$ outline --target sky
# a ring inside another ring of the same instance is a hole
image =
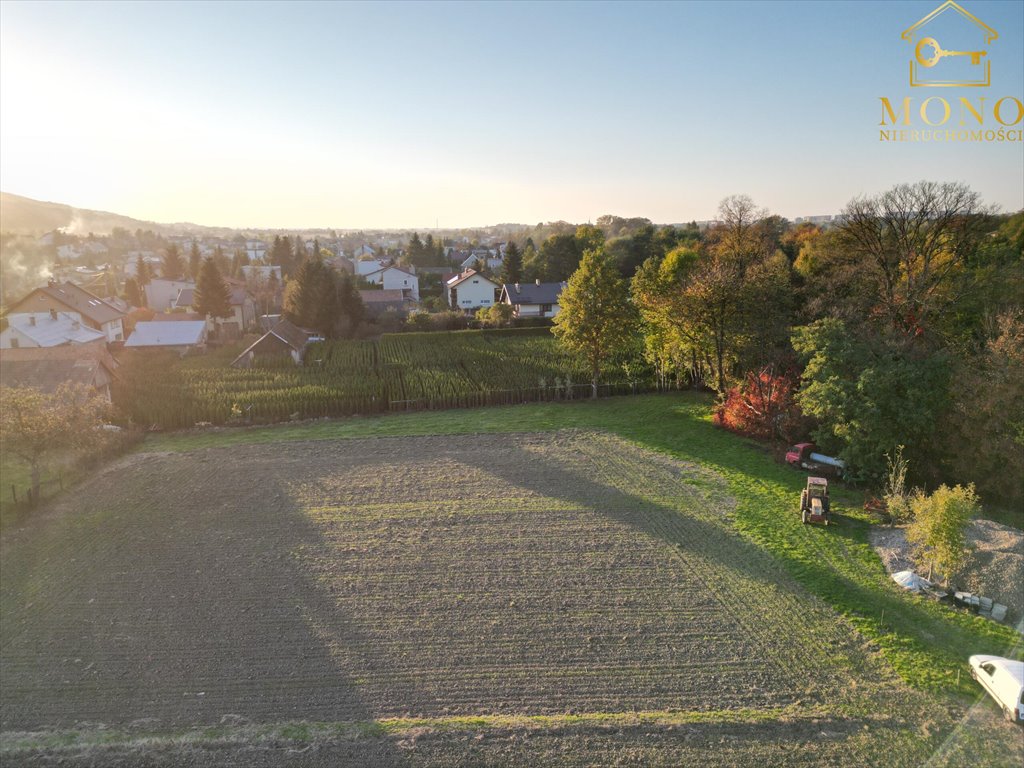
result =
[[[942,0],[884,2],[546,3],[56,2],[0,0],[0,189],[10,193],[161,222],[264,228],[443,228],[564,220],[583,223],[608,213],[670,223],[713,218],[721,198],[738,193],[787,218],[838,213],[851,198],[920,179],[964,181],[1006,212],[1024,208],[1024,142],[888,143],[879,141],[882,95],[897,105],[910,95],[914,110],[927,97],[985,99],[985,128],[998,128],[990,109],[1000,97],[1024,98],[1024,1],[963,0],[963,6],[1000,34],[986,49],[993,80],[988,88],[910,88],[907,65],[915,53],[900,33],[936,8]],[[955,39],[955,13],[935,37],[946,51],[973,42]],[[939,64],[966,67],[968,59],[949,57]],[[1002,119],[1013,120],[1017,108],[1005,102]]]

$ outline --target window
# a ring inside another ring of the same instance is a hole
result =
[[[11,348],[19,348],[20,344],[19,340],[15,337],[11,337],[10,341],[11,345]]]
[[[541,312],[550,312],[552,308],[552,304],[542,304],[541,307]]]

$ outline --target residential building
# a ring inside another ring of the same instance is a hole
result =
[[[195,282],[191,280],[173,280],[162,278],[153,278],[145,287],[146,301],[149,308],[155,311],[166,311],[174,308],[179,292],[183,289],[195,289]]]
[[[555,317],[560,310],[558,298],[567,285],[565,282],[557,282],[543,283],[538,280],[534,283],[505,283],[502,287],[500,301],[513,307],[515,317]]]
[[[137,323],[133,332],[125,343],[125,348],[144,349],[170,349],[182,355],[194,349],[204,349],[207,338],[207,325],[204,320],[197,321],[145,321]]]
[[[461,273],[451,276],[444,282],[446,299],[449,307],[467,312],[471,312],[481,308],[489,308],[497,302],[497,298],[502,286],[471,268]]]
[[[386,290],[398,289],[403,291],[403,295],[415,301],[419,302],[419,290],[418,277],[412,272],[405,269],[393,266],[388,266],[365,275],[365,279],[372,284],[379,285]]]
[[[59,312],[53,309],[48,312],[26,313],[18,313],[7,316],[8,326],[0,334],[0,349],[50,347],[69,344],[78,345],[95,342],[106,343],[106,333],[83,324],[81,314],[75,313]]]
[[[295,364],[301,364],[304,351],[309,343],[320,338],[312,332],[298,327],[289,321],[281,319],[270,330],[245,350],[230,364],[234,367],[250,367],[263,359],[278,359],[286,356],[291,358]]]
[[[359,294],[363,302],[368,317],[377,317],[391,310],[403,316],[414,310],[418,303],[406,297],[401,289],[382,289],[372,290],[360,290]]]
[[[91,392],[110,402],[110,385],[114,378],[113,370],[102,361],[91,357],[73,358],[56,358],[44,357],[36,359],[9,360],[5,358],[0,366],[0,387],[30,387],[47,394],[52,394],[65,384],[84,386]]]
[[[8,315],[48,313],[52,310],[61,313],[78,314],[83,325],[100,331],[105,335],[108,342],[124,341],[124,328],[123,321],[127,314],[110,301],[101,298],[70,282],[59,283],[51,281],[47,286],[35,289],[20,301],[12,305],[8,310]]]

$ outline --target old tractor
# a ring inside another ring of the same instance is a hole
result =
[[[820,477],[807,477],[807,487],[801,492],[801,516],[803,524],[812,523],[823,523],[827,526],[830,522],[830,505],[827,479]]]

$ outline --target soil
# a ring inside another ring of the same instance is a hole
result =
[[[1024,531],[989,520],[980,519],[971,521],[966,532],[966,538],[974,550],[957,587],[992,599],[1009,607],[1007,621],[1014,624],[1024,619]],[[915,568],[911,559],[904,529],[875,526],[870,531],[871,542],[889,573]]]
[[[772,558],[734,533],[724,480],[703,467],[671,460],[604,433],[560,433],[363,439],[222,447],[167,454],[137,454],[102,471],[27,523],[0,536],[0,748],[4,764],[158,765],[441,765],[506,764],[739,765],[792,763],[917,765],[927,757],[950,717],[898,683],[849,624],[797,585]],[[431,718],[434,724],[385,735],[309,738],[300,727],[268,740],[245,729],[284,723],[372,723],[385,718]],[[592,726],[574,721],[576,714],[706,712],[698,722]],[[465,720],[483,716],[550,716],[549,725],[474,727]],[[134,734],[129,743],[111,743],[116,732]]]

